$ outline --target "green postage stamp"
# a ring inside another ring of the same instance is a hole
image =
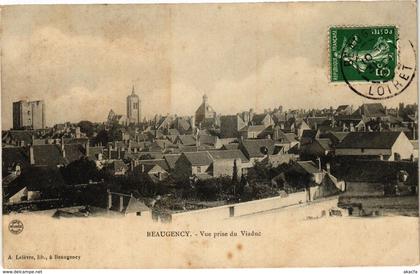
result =
[[[395,26],[374,26],[370,27],[331,27],[329,33],[330,60],[330,78],[332,82],[349,82],[353,81],[384,82],[392,80],[394,78],[397,61],[398,51],[397,47],[398,31]]]

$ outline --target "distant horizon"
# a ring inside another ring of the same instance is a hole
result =
[[[2,13],[2,129],[12,128],[12,102],[24,99],[43,99],[46,105],[45,115],[48,126],[65,121],[76,122],[83,120],[104,122],[111,108],[118,114],[126,114],[126,97],[130,94],[133,85],[142,102],[142,117],[151,117],[155,114],[175,113],[181,116],[191,116],[201,103],[203,94],[207,94],[210,103],[219,114],[234,114],[252,108],[258,112],[281,105],[286,109],[299,109],[326,108],[333,106],[380,102],[388,107],[397,106],[400,101],[406,104],[417,103],[417,79],[402,93],[395,97],[382,101],[365,99],[354,92],[345,84],[331,84],[329,77],[327,32],[330,26],[354,22],[361,24],[392,24],[405,26],[398,31],[401,39],[416,37],[416,26],[410,19],[415,11],[410,5],[401,6],[398,2],[387,5],[381,11],[383,15],[372,20],[368,8],[375,8],[375,3],[366,2],[360,5],[352,5],[352,14],[341,10],[337,16],[325,18],[322,12],[332,7],[334,3],[320,3],[302,6],[295,3],[281,4],[243,4],[233,6],[229,4],[176,5],[60,5],[7,7]],[[409,16],[394,16],[396,8]],[[343,3],[343,8],[351,4]]]
[[[399,103],[404,103],[404,105],[411,105],[418,104],[418,102],[411,103],[407,102],[399,102],[395,105],[391,106],[385,104],[381,101],[377,101],[369,100],[369,102],[363,102],[359,104],[347,104],[331,105],[317,108],[313,107],[304,108],[302,107],[292,108],[288,108],[283,105],[277,105],[270,108],[270,107],[261,110],[257,110],[253,109],[256,114],[262,114],[266,110],[273,110],[282,106],[283,112],[297,110],[306,110],[304,111],[329,109],[331,107],[335,109],[342,105],[348,105],[353,106],[353,111],[357,110],[357,108],[364,104],[371,104],[380,103],[385,107],[394,109],[399,107]],[[99,124],[104,123],[108,120],[106,115],[103,120],[97,121],[87,119],[59,121],[53,124],[47,124],[48,129],[58,124],[62,124],[67,123],[76,124],[82,121],[87,121]],[[147,121],[151,121],[156,115],[166,116],[167,115],[177,115],[177,117],[190,117],[195,115],[195,110],[192,114],[188,115],[179,115],[176,113],[156,113],[150,116],[142,116],[141,121],[143,121],[145,117]],[[217,107],[213,106],[209,98],[208,103],[215,110],[216,114],[224,116],[225,115],[235,115],[242,112],[249,111],[250,108],[241,110],[243,111],[232,113],[222,113],[217,111]],[[32,100],[28,99],[24,99],[24,101],[43,101],[47,110],[48,106],[44,99],[38,99]],[[120,113],[114,110],[116,108],[109,108],[109,111],[112,110],[119,115],[126,115],[126,113]],[[1,128],[3,130],[13,130],[12,126],[8,129]],[[196,109],[200,106],[202,102],[197,105]],[[46,115],[46,121],[48,118]],[[18,102],[17,100],[13,102]]]

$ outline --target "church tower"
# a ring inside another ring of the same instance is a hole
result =
[[[133,85],[131,96],[130,94],[127,98],[127,118],[129,123],[132,124],[139,124],[141,120],[141,102],[139,98],[135,93],[134,87]]]

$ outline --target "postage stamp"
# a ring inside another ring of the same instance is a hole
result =
[[[357,81],[388,81],[394,78],[394,71],[397,64],[397,52],[398,30],[395,26],[376,26],[374,27],[334,27],[330,29],[329,37],[330,49],[330,76],[332,82]]]
[[[416,52],[415,47],[410,40],[400,40],[397,26],[371,26],[369,27],[331,27],[329,31],[329,41],[330,83],[344,83],[354,92],[363,97],[376,100],[381,100],[391,98],[403,92],[412,82],[415,76],[416,68]]]

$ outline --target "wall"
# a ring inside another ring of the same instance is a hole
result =
[[[234,159],[216,159],[213,163],[213,176],[216,177],[223,176],[227,176],[232,177],[233,173]],[[240,178],[242,173],[242,164],[241,159],[236,159],[237,169],[238,173],[237,171],[238,178]]]
[[[205,219],[205,221],[212,220],[220,220],[230,218],[231,207],[233,209],[234,217],[242,216],[255,213],[281,208],[288,206],[306,202],[306,192],[299,192],[297,193],[290,194],[286,197],[276,197],[263,199],[240,203],[205,209],[185,212],[177,213],[172,214],[172,221],[175,221],[192,219],[197,220]]]
[[[401,133],[392,147],[392,154],[390,160],[395,160],[394,157],[394,153],[398,153],[400,155],[401,159],[410,159],[411,155],[415,156],[414,155],[414,150],[413,146],[409,140],[403,132],[402,135]]]
[[[32,109],[32,125],[33,129],[41,129],[45,127],[45,117],[44,102],[42,101],[32,101],[34,102],[30,102]]]
[[[335,155],[339,156],[340,155],[381,155],[379,154],[386,155],[391,155],[391,153],[392,153],[390,149],[364,149],[363,153],[362,150],[363,149],[351,149],[337,148],[335,151]]]

